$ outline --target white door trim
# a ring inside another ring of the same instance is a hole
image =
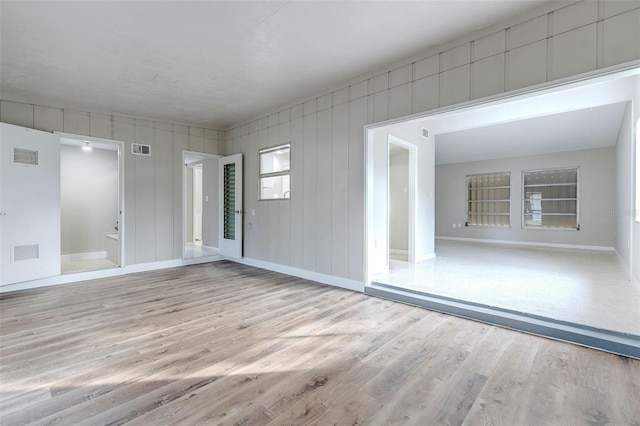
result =
[[[125,168],[125,142],[120,140],[115,140],[83,135],[61,132],[52,132],[63,138],[71,139],[93,143],[116,145],[118,154],[118,201],[119,205],[118,226],[119,262],[119,267],[125,267],[125,240],[126,236],[125,229]]]

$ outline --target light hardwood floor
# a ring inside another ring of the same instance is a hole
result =
[[[133,425],[196,424],[468,424],[541,425],[606,424],[640,424],[640,361],[507,330],[225,261],[6,294],[0,297],[0,424]]]

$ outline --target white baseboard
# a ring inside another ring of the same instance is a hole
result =
[[[71,254],[67,254],[61,255],[62,262],[69,262],[86,260],[101,259],[106,258],[107,252],[105,251],[98,251],[94,252],[76,253]]]
[[[543,247],[586,250],[603,251],[615,251],[614,247],[602,246],[586,245],[564,244],[553,243],[533,242],[522,241],[502,240],[484,239],[470,238],[452,237],[436,236],[436,240],[462,241],[497,244],[512,245],[538,247]]]
[[[251,258],[233,259],[229,258],[228,260],[246,265],[281,273],[337,287],[359,292],[364,292],[364,282],[335,276],[297,268]]]
[[[223,260],[224,257],[217,255],[198,258],[182,259],[178,259],[140,264],[129,265],[124,267],[92,271],[73,273],[23,282],[0,286],[0,293],[12,292],[12,291],[32,289],[76,282],[119,276],[134,273],[151,271],[216,261]]]
[[[394,249],[389,249],[389,253],[391,254],[406,255],[408,256],[408,250]]]
[[[421,262],[424,261],[435,258],[436,257],[436,253],[430,253],[415,259],[415,263]]]

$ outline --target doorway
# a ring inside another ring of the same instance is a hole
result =
[[[184,167],[183,180],[183,207],[184,227],[183,236],[183,259],[200,258],[219,255],[218,230],[218,216],[219,182],[218,173],[220,156],[187,151],[183,151],[183,163]]]
[[[415,146],[389,135],[388,146],[388,192],[389,196],[388,211],[388,246],[389,262],[400,261],[413,263],[415,259],[414,252],[415,194]]]
[[[65,274],[123,267],[122,215],[123,197],[123,165],[121,159],[123,144],[116,141],[73,135],[61,134],[60,173],[61,273]]]

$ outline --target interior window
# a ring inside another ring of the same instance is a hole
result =
[[[523,213],[522,222],[524,228],[545,229],[579,229],[578,213],[579,209],[578,182],[578,168],[557,169],[523,171]]]
[[[466,193],[467,217],[466,226],[475,226],[510,227],[510,172],[503,172],[501,173],[484,174],[470,175],[466,176]]]
[[[290,198],[290,144],[264,149],[259,151],[260,163],[259,192],[261,200],[286,199]]]

